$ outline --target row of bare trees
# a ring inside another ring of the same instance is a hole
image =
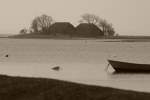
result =
[[[104,35],[109,36],[113,36],[115,33],[115,31],[112,24],[107,22],[107,20],[100,18],[100,17],[93,14],[85,14],[81,16],[82,19],[78,22],[83,23],[87,23],[91,24],[89,23],[94,24],[97,26],[103,31]]]
[[[49,29],[52,24],[55,23],[55,22],[52,17],[44,14],[45,15],[38,16],[34,18],[31,24],[31,26],[29,30],[26,29],[24,29],[20,30],[21,35],[22,34],[26,34],[29,31],[29,33],[44,33],[48,32]],[[84,14],[81,16],[81,20],[80,18],[79,23],[84,23],[93,24],[100,28],[103,32],[105,36],[111,36],[115,35],[115,31],[112,24],[107,22],[107,20],[103,19],[96,15],[92,14]]]

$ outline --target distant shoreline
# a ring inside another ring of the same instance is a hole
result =
[[[0,98],[6,100],[25,100],[23,99],[32,100],[60,100],[59,97],[62,100],[149,100],[150,96],[150,93],[142,92],[138,92],[134,91],[117,89],[113,88],[97,86],[87,85],[76,83],[58,80],[53,79],[39,78],[35,78],[19,77],[15,77],[3,75],[0,75]]]
[[[68,36],[64,37],[66,36],[62,37],[64,36],[60,37],[47,35],[37,35],[30,34],[26,35],[14,35],[6,37],[0,37],[0,38],[4,38],[19,39],[46,39],[61,40],[101,40],[103,42],[150,42],[150,36],[119,36],[103,37],[66,37]]]

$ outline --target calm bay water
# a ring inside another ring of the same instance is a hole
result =
[[[38,39],[0,39],[0,73],[10,75],[17,76],[40,77],[52,78],[57,79],[70,81],[88,84],[114,87],[118,88],[150,92],[150,74],[113,74],[114,70],[110,67],[106,73],[105,69],[108,63],[106,59],[114,59],[132,62],[143,63],[150,63],[150,42],[102,42],[102,40],[60,40]],[[57,72],[50,69],[55,66],[59,66],[62,68]],[[6,54],[10,54],[8,58],[5,57]]]

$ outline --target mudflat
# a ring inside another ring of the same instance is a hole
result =
[[[46,100],[149,100],[150,96],[150,93],[139,92],[124,90],[117,89],[105,87],[96,86],[79,84],[75,83],[58,80],[42,78],[34,78],[18,77],[14,77],[2,75],[0,75],[0,99],[3,100]]]

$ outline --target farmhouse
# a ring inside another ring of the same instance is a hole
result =
[[[76,29],[75,28],[71,23],[67,22],[57,22],[53,24],[50,28],[50,33],[54,35],[59,37],[60,36],[69,36],[70,37],[75,33]]]
[[[96,25],[87,23],[83,23],[79,24],[76,28],[76,34],[81,37],[100,37],[104,36],[104,34]]]

